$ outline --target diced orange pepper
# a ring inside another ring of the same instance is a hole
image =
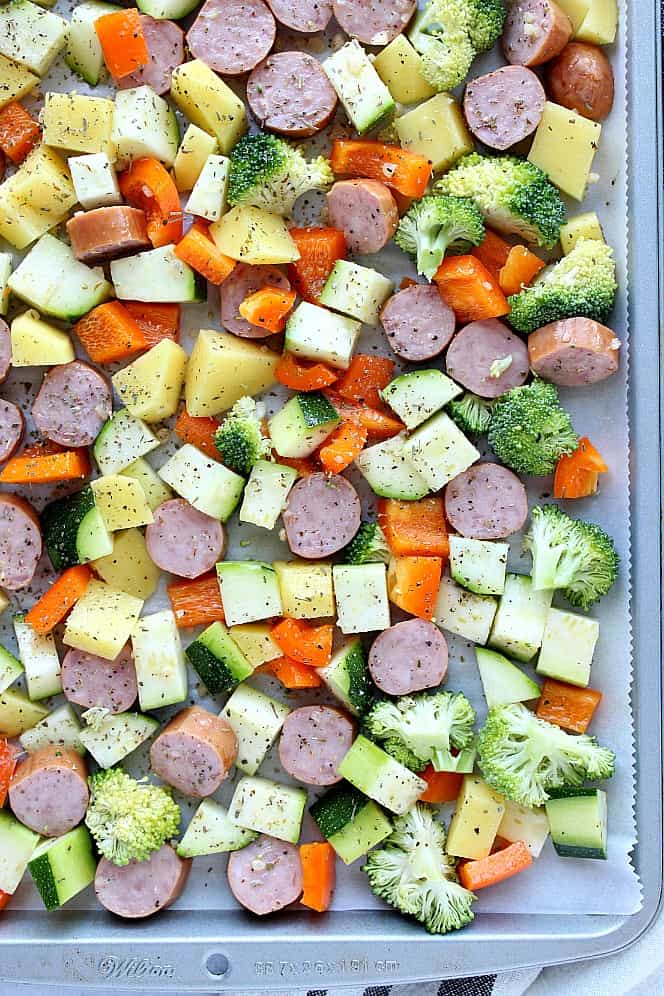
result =
[[[176,303],[150,303],[131,301],[122,301],[123,305],[141,329],[148,345],[147,348],[152,348],[164,339],[170,339],[177,342],[179,338],[180,310],[180,305]]]
[[[141,22],[138,8],[129,8],[98,17],[94,22],[94,27],[101,46],[105,63],[114,80],[120,80],[149,64],[150,57]]]
[[[429,496],[416,501],[404,501],[397,499],[378,499],[378,520],[392,552],[397,556],[438,556],[444,558],[449,557],[449,542],[444,510],[444,504],[441,496]]]
[[[183,580],[175,582],[167,587],[167,592],[178,628],[186,628],[202,625],[208,625],[216,621],[224,622],[224,614],[219,585],[217,575],[213,572],[192,580]]]
[[[463,323],[500,317],[509,313],[510,307],[498,283],[484,265],[474,255],[458,255],[444,258],[434,277],[442,298],[454,312],[458,322]]]
[[[328,227],[319,227],[301,228],[295,227],[290,229],[290,234],[300,253],[300,258],[289,266],[289,277],[292,285],[301,298],[312,303],[317,303],[324,286],[337,260],[344,258],[346,251],[344,232]]]
[[[577,448],[572,454],[561,456],[557,462],[554,478],[553,494],[556,499],[574,499],[587,497],[596,493],[599,481],[599,474],[608,472],[608,466],[600,454],[587,437],[582,437],[579,441]]]
[[[601,700],[602,696],[599,691],[589,688],[582,688],[548,678],[544,682],[537,705],[536,713],[538,717],[559,726],[564,729],[576,733],[585,733]]]
[[[301,904],[318,912],[323,912],[327,910],[331,903],[336,881],[335,854],[334,850],[328,842],[315,842],[300,845],[300,857],[302,868],[303,890]]]
[[[346,400],[365,404],[374,408],[380,408],[382,401],[379,391],[387,386],[394,376],[394,362],[389,358],[372,354],[357,354],[352,358],[349,366],[335,386],[335,390]]]
[[[511,246],[506,262],[499,272],[499,282],[501,289],[506,296],[519,293],[524,286],[528,286],[534,278],[546,265],[542,259],[522,245]]]
[[[92,570],[86,565],[77,565],[65,570],[40,599],[36,602],[25,616],[25,620],[37,634],[42,635],[50,633],[65,617],[84,593],[92,576]]]
[[[483,241],[477,246],[473,247],[470,252],[480,260],[496,281],[498,281],[501,269],[505,266],[512,246],[504,240],[495,232],[486,227]]]
[[[272,286],[265,286],[247,297],[239,304],[239,314],[252,325],[262,328],[274,333],[279,333],[284,330],[287,316],[292,309],[296,298],[296,291],[288,291]]]
[[[456,772],[436,772],[430,763],[424,770],[418,773],[419,777],[427,782],[427,788],[419,798],[421,802],[440,803],[455,801],[459,794],[464,776]]]
[[[38,144],[41,134],[40,125],[20,103],[12,101],[0,111],[0,149],[11,161],[15,165],[22,163],[32,149]]]
[[[339,139],[334,142],[330,159],[333,172],[338,175],[367,178],[379,181],[410,198],[422,198],[432,173],[432,163],[425,157],[397,146],[366,139]]]
[[[144,211],[146,215],[148,236],[154,247],[161,247],[176,243],[182,238],[183,226],[183,215],[178,191],[170,174],[157,159],[145,157],[133,161],[129,167],[118,176],[120,191],[129,204]],[[104,17],[94,22],[96,26]]]
[[[301,360],[288,352],[284,352],[276,367],[275,377],[278,382],[294,391],[305,392],[319,390],[336,382],[340,373],[321,362],[313,363]]]
[[[443,562],[441,557],[413,556],[392,557],[388,566],[387,578],[388,598],[396,605],[404,611],[423,619],[430,620],[433,616],[436,600],[440,586]]]
[[[258,670],[270,672],[286,689],[316,688],[321,686],[322,682],[320,677],[315,668],[283,656],[261,666]]]
[[[174,433],[184,442],[192,445],[213,459],[220,461],[221,457],[214,440],[216,432],[221,424],[219,420],[211,416],[191,417],[184,406],[180,412],[173,428]]]
[[[285,618],[271,629],[271,635],[282,651],[285,656],[297,662],[314,667],[325,667],[331,660],[333,632],[334,627],[330,624],[325,624],[314,626],[302,620]]]
[[[362,451],[366,443],[368,435],[367,429],[358,422],[351,420],[342,422],[327,439],[318,451],[318,457],[323,468],[330,473],[339,473],[352,464]]]
[[[90,311],[74,325],[74,331],[93,362],[103,365],[118,362],[149,348],[149,344],[141,328],[120,301],[110,301],[97,306]]]

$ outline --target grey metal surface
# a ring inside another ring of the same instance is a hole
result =
[[[0,978],[48,983],[164,992],[168,990],[281,989],[411,981],[503,971],[526,966],[559,963],[610,954],[634,942],[651,925],[662,897],[662,807],[661,564],[662,352],[661,318],[664,269],[662,198],[662,121],[660,12],[655,5],[640,0],[632,6],[629,28],[630,216],[631,407],[632,443],[633,602],[635,679],[633,694],[636,725],[638,847],[634,859],[643,884],[643,908],[632,917],[516,915],[483,915],[462,933],[434,939],[390,912],[336,912],[323,917],[294,914],[259,923],[241,912],[167,912],[142,924],[121,923],[101,911],[52,915],[17,912],[0,917]]]

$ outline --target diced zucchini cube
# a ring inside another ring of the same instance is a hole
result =
[[[307,799],[306,790],[280,784],[264,778],[244,776],[237,785],[228,810],[232,821],[242,827],[296,844],[299,840],[304,809]]]
[[[304,561],[294,562],[274,561],[273,566],[277,574],[283,611],[287,617],[302,619],[313,619],[335,615],[335,606],[331,564],[318,562],[314,563]]]
[[[434,613],[434,622],[441,628],[478,644],[486,644],[497,609],[497,601],[494,597],[477,595],[457,585],[451,578],[442,577]]]
[[[139,458],[119,472],[122,476],[126,476],[137,480],[143,488],[148,504],[153,512],[159,505],[173,497],[173,491],[164,483],[151,465],[145,459]]]
[[[232,726],[238,741],[238,753],[235,765],[248,776],[255,774],[281,730],[290,710],[287,706],[245,683],[238,686],[228,700],[220,715]]]
[[[262,620],[283,615],[283,611],[276,571],[271,564],[253,561],[235,562],[227,561],[217,564],[217,568],[225,617],[229,626]]]
[[[578,686],[587,687],[589,683],[592,660],[600,629],[598,620],[554,608],[550,608],[547,615],[536,669],[539,674]]]
[[[94,879],[97,864],[93,849],[92,839],[86,826],[80,825],[62,836],[42,841],[34,851],[28,865],[32,877],[46,909],[50,911],[61,907],[90,884]]]
[[[541,690],[538,684],[531,679],[515,664],[499,653],[477,646],[475,651],[484,693],[488,707],[535,700],[539,698]]]
[[[13,618],[14,629],[21,659],[25,673],[27,691],[31,700],[36,701],[55,695],[62,691],[61,666],[53,633],[39,634],[25,620],[24,616],[18,615]]]
[[[498,836],[510,842],[523,841],[528,848],[533,858],[537,858],[540,854],[549,835],[549,823],[545,808],[530,808],[524,807],[507,799],[504,800],[505,811],[497,832]]]
[[[186,660],[174,614],[170,609],[161,611],[141,617],[136,624],[132,638],[132,644],[138,688],[139,705],[142,710],[148,711],[186,701],[188,686]]]
[[[284,348],[292,354],[310,360],[319,360],[341,369],[347,370],[361,330],[360,322],[332,312],[324,308],[303,300],[290,316],[286,325]]]
[[[462,393],[462,388],[438,369],[421,369],[401,375],[390,382],[380,393],[383,399],[404,423],[409,430],[413,430],[441,409],[450,401]]]
[[[205,300],[205,290],[202,280],[194,270],[176,256],[173,244],[139,253],[127,258],[112,260],[110,266],[111,277],[114,285],[117,298],[123,300],[148,301],[152,303],[184,303]],[[170,344],[179,348],[172,340],[163,340],[158,345]]]
[[[369,673],[367,659],[359,637],[347,641],[335,651],[329,664],[316,670],[318,674],[332,694],[353,714],[361,716],[366,713],[372,702],[375,689]]]
[[[448,853],[455,856],[475,860],[487,857],[492,847],[505,811],[505,800],[488,786],[480,777],[473,775],[465,775],[453,816],[449,826],[447,845]]]
[[[310,807],[310,812],[321,833],[330,844],[345,864],[351,864],[387,837],[392,831],[391,821],[378,805],[349,784],[344,782],[334,786]]]
[[[190,858],[217,853],[231,852],[245,847],[258,836],[256,832],[239,827],[231,820],[227,810],[213,799],[207,798],[201,802],[176,849],[179,856],[183,858]]]
[[[90,268],[76,259],[70,247],[47,233],[41,237],[19,264],[8,280],[8,286],[14,294],[43,313],[65,320],[74,320],[104,301],[111,293],[113,287],[105,280],[103,271],[100,267]]]
[[[393,282],[375,270],[347,260],[337,260],[319,297],[320,304],[346,315],[363,323],[374,326],[378,324],[380,311],[383,305],[394,290]]]
[[[223,522],[228,520],[239,503],[241,499],[245,484],[245,479],[207,456],[190,444],[185,444],[159,469],[159,476],[178,494],[200,511]]]
[[[413,772],[398,762],[375,743],[362,736],[358,736],[338,767],[338,772],[352,785],[370,798],[397,814],[402,814],[412,807],[426,788],[426,783]]]
[[[98,0],[86,0],[73,9],[69,26],[65,62],[76,74],[80,76],[91,86],[96,86],[105,72],[105,65],[101,44],[95,30],[94,23],[101,16],[117,12],[120,8],[116,5]]]
[[[11,895],[16,891],[22,879],[30,859],[39,841],[39,835],[18,821],[8,810],[2,809],[0,813],[0,891]]]
[[[291,398],[269,421],[268,425],[270,438],[278,455],[287,458],[304,458],[312,454],[334,430],[340,422],[340,418],[336,410],[324,395],[317,391],[305,394],[298,394]]]
[[[186,654],[194,669],[210,693],[214,695],[230,690],[253,673],[253,668],[227,628],[220,622],[216,621],[206,628],[200,636],[187,647]]]
[[[435,173],[449,169],[461,156],[474,150],[474,142],[467,128],[460,108],[452,95],[447,93],[440,93],[395,120],[395,126],[402,147],[423,156],[431,162]]]
[[[607,859],[607,797],[605,792],[598,789],[578,789],[562,790],[545,803],[546,814],[550,825],[551,838],[558,855],[579,858]]]
[[[20,741],[23,748],[29,753],[36,751],[47,746],[58,746],[74,750],[82,754],[86,752],[80,740],[81,727],[78,718],[71,705],[68,702],[57,708],[35,726],[21,734]]]
[[[433,492],[438,490],[469,467],[480,458],[480,453],[461,431],[445,412],[440,412],[418,427],[402,447],[404,455]]]
[[[227,157],[218,155],[209,155],[197,179],[186,204],[186,211],[212,222],[218,221],[226,210],[227,204],[227,192],[230,161]]]
[[[109,532],[128,529],[153,523],[153,516],[140,483],[134,479],[121,475],[115,474],[98,478],[91,483],[96,505]]]
[[[139,713],[127,712],[108,716],[97,720],[91,725],[81,731],[80,740],[99,766],[105,769],[117,765],[157,732],[160,724],[157,720]]]
[[[391,94],[374,68],[366,52],[356,39],[352,39],[326,59],[321,65],[336,92],[351,122],[360,135],[364,134],[377,126],[395,110],[395,104]]]
[[[0,692],[3,692],[24,673],[24,668],[21,662],[8,650],[3,646],[0,645]]]
[[[509,544],[480,540],[451,534],[449,538],[450,550],[450,572],[453,580],[477,594],[490,594],[501,595],[504,590]]]
[[[293,468],[266,460],[259,460],[253,466],[245,488],[243,500],[239,513],[240,522],[247,522],[265,529],[272,530],[285,506],[288,495],[297,478],[297,471]]]
[[[387,566],[382,563],[370,563],[362,565],[337,565],[333,567],[333,577],[337,614],[337,624],[343,634],[365,633],[385,629],[390,626],[390,614],[387,587]]]
[[[110,419],[105,423],[95,441],[93,448],[94,456],[101,473],[105,475],[118,474],[140,458],[160,446],[160,441],[148,426],[125,408],[113,413]]]
[[[63,641],[67,645],[102,657],[108,660],[114,660],[118,655],[127,641],[133,634],[143,606],[143,601],[99,581],[91,580],[81,598],[75,605],[67,619]]]
[[[416,500],[425,496],[430,490],[429,485],[405,454],[406,437],[401,434],[364,449],[355,461],[357,467],[363,475],[376,495],[384,497],[406,500]]]
[[[562,192],[578,200],[583,200],[588,185],[593,159],[600,142],[601,125],[582,116],[575,111],[547,101],[528,156],[529,161],[540,167]]]
[[[116,146],[118,161],[121,167],[127,166],[132,160],[144,157],[156,158],[170,168],[174,163],[179,143],[179,130],[174,111],[162,97],[158,96],[150,86],[144,85],[132,89],[118,90],[115,95],[115,106],[112,131],[112,139]]]
[[[521,661],[528,662],[534,657],[541,645],[547,618],[554,592],[550,589],[534,590],[531,577],[512,574],[507,574],[505,589],[500,599],[488,643],[491,647],[510,655]]]

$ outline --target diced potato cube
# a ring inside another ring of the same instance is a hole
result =
[[[271,635],[271,624],[256,622],[232,626],[229,631],[231,637],[248,660],[252,667],[257,668],[263,664],[276,659],[282,655],[282,651]]]
[[[11,324],[12,362],[13,367],[46,366],[65,364],[75,359],[74,347],[68,334],[44,321],[36,310],[30,309],[13,319]]]
[[[121,591],[103,582],[91,580],[82,597],[76,604],[68,617],[63,640],[64,644],[112,660],[116,658],[127,641],[132,635],[143,606],[143,600]]]
[[[187,412],[194,417],[218,414],[227,410],[244,395],[255,395],[271,387],[275,381],[275,370],[280,356],[265,346],[227,333],[202,329],[196,341],[187,367],[185,392]]]
[[[112,379],[114,388],[129,411],[136,417],[148,422],[154,422],[171,417],[177,410],[184,381],[187,362],[187,354],[183,348],[171,340],[165,339],[159,343],[132,363],[115,374]]]
[[[43,9],[28,0],[13,0],[13,2],[0,5],[0,53],[41,77],[47,73],[52,63],[65,44],[69,24],[64,18]]]
[[[186,130],[178,150],[173,169],[175,182],[179,191],[184,192],[192,190],[209,156],[216,154],[218,147],[217,139],[194,124],[190,124]]]
[[[244,105],[241,99],[202,61],[196,59],[178,66],[172,74],[171,97],[183,114],[192,122],[214,135],[217,139],[220,151],[226,155],[230,152],[240,137],[246,132],[248,124]]]
[[[547,101],[528,156],[530,161],[541,168],[561,191],[578,200],[582,200],[586,192],[593,160],[600,141],[601,125],[553,102]]]
[[[150,558],[143,533],[139,529],[132,528],[115,533],[112,553],[95,561],[91,565],[102,580],[114,588],[140,599],[146,600],[152,596],[156,590],[160,579],[161,571]]]
[[[277,573],[284,612],[286,616],[302,619],[313,619],[335,615],[335,606],[331,565],[326,563],[291,562],[275,561],[273,565]]]
[[[39,82],[39,78],[27,69],[3,55],[0,55],[0,108],[13,101],[18,101],[32,91]]]
[[[207,160],[200,174],[188,199],[185,210],[190,213],[212,222],[218,221],[226,210],[227,204],[227,193],[230,161],[227,157],[216,155],[210,155]]]
[[[66,218],[70,210],[78,202],[67,164],[55,151],[42,144],[33,150],[18,170],[0,186],[0,235],[18,249],[23,249]]]
[[[505,811],[505,800],[489,787],[480,777],[473,775],[465,775],[455,811],[449,826],[447,845],[448,854],[469,859],[480,859],[488,856],[490,852]]]
[[[145,494],[148,505],[153,512],[161,504],[173,497],[173,492],[161,479],[155,470],[145,459],[141,457],[119,472],[122,476],[126,476],[137,480],[141,485]]]
[[[260,208],[249,206],[236,206],[210,227],[209,233],[220,251],[231,258],[251,264],[273,264],[293,262],[298,259],[300,254],[289,232],[284,218]]]
[[[10,295],[10,291],[8,283],[12,271],[13,263],[13,258],[11,254],[0,252],[0,315],[6,316],[8,312]]]
[[[592,211],[575,216],[560,228],[560,242],[565,255],[570,253],[580,239],[591,239],[605,242],[604,235],[597,214]]]
[[[129,477],[118,475],[107,475],[92,481],[91,485],[95,498],[96,505],[109,532],[128,529],[153,523],[153,515],[147,502],[145,494],[139,482]]]
[[[403,148],[424,156],[431,162],[435,172],[446,170],[450,167],[463,155],[474,150],[473,140],[467,128],[460,108],[453,97],[447,93],[440,93],[397,119],[395,125],[400,142]]]
[[[557,0],[557,4],[564,12],[572,23],[573,32],[577,32],[588,12],[591,0]]]
[[[122,199],[115,170],[107,154],[103,152],[99,152],[69,158],[68,163],[78,201],[83,209],[88,210],[99,207],[121,205]]]
[[[116,149],[111,137],[113,123],[114,105],[112,100],[73,93],[50,92],[45,95],[45,101],[41,116],[44,144],[74,152],[91,153],[104,152],[112,162],[116,157]]]
[[[599,45],[606,45],[615,42],[618,20],[618,11],[617,0],[590,0],[587,12],[574,36],[576,40]]]
[[[425,100],[433,96],[436,92],[421,74],[421,58],[404,34],[400,34],[375,57],[373,64],[376,71],[389,90],[394,100],[405,105]]]

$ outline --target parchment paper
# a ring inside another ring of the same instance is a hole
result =
[[[475,908],[478,913],[632,914],[641,907],[640,883],[629,857],[636,840],[634,813],[634,761],[630,688],[633,671],[630,613],[629,437],[627,411],[628,338],[627,251],[628,226],[627,207],[625,32],[619,29],[617,44],[608,49],[615,73],[615,104],[604,126],[593,169],[600,177],[582,204],[568,202],[570,216],[592,208],[599,214],[606,239],[615,249],[620,290],[611,324],[623,343],[621,370],[612,379],[583,390],[560,390],[563,403],[572,411],[576,430],[594,440],[611,470],[601,477],[600,493],[592,498],[568,503],[570,513],[599,522],[613,535],[621,558],[620,581],[592,612],[600,622],[600,637],[593,663],[591,685],[604,695],[590,731],[617,753],[616,774],[605,785],[609,798],[608,860],[604,861],[558,858],[549,840],[530,870],[498,886],[482,891]],[[182,909],[237,908],[225,882],[225,854],[196,858],[187,887],[176,906]],[[450,662],[446,688],[465,691],[482,720],[486,712],[473,646],[449,634]],[[289,551],[276,535],[238,522],[236,516],[230,526],[228,559],[289,559]],[[383,905],[369,891],[360,860],[348,869],[338,861],[334,909],[371,909]],[[183,307],[182,343],[189,350],[199,328],[220,328],[218,290],[210,285],[207,304]],[[12,604],[0,620],[0,641],[15,650],[11,613],[30,606],[48,578],[48,561],[45,556],[34,588],[12,595]],[[2,389],[3,396],[17,401],[29,410],[43,371],[15,370]],[[384,272],[398,283],[403,275],[415,276],[414,268],[402,253],[392,246],[380,255],[357,260]],[[106,95],[104,85],[91,89],[58,61],[42,84],[41,91],[64,89]],[[259,674],[251,682],[295,707],[327,698],[324,693],[286,693],[275,680]],[[12,908],[44,909],[28,874],[13,900]],[[359,349],[391,355],[382,330],[365,327]],[[279,48],[307,47],[319,57],[325,55],[320,39],[307,40],[284,32],[276,43]],[[324,199],[313,195],[299,208],[302,221],[324,220]],[[199,695],[196,676],[190,672],[190,700],[213,710],[221,709],[226,697],[204,698]],[[274,749],[260,768],[260,774],[287,782]],[[549,479],[532,480],[529,493],[530,507],[548,496]],[[473,64],[471,78],[503,63],[498,54],[491,53]],[[148,771],[147,748],[129,757],[126,767],[137,775]],[[520,539],[514,538],[509,568],[527,573],[530,561],[519,558]],[[97,904],[89,888],[69,903],[70,908],[95,909]],[[53,495],[49,488],[33,488],[30,497],[39,509]],[[144,609],[148,613],[169,605],[162,587]],[[172,441],[147,457],[157,467],[173,450]],[[367,490],[358,474],[349,475],[361,492],[365,514],[371,510]],[[223,803],[229,802],[236,778],[230,778],[216,796]],[[195,808],[193,801],[182,799],[184,828]],[[305,816],[304,837],[317,838],[316,826]],[[281,403],[278,390],[265,397],[271,411]],[[163,721],[179,710],[180,705],[154,714]],[[340,113],[333,127],[340,132],[348,126]],[[184,645],[194,639],[195,631],[182,631]],[[55,9],[68,17],[71,7],[58,4]],[[559,595],[553,605],[569,608]],[[650,219],[634,219],[632,223],[648,224]],[[446,819],[454,807],[442,807]],[[637,335],[648,335],[650,330],[639,329]],[[626,0],[620,0],[623,16]]]

